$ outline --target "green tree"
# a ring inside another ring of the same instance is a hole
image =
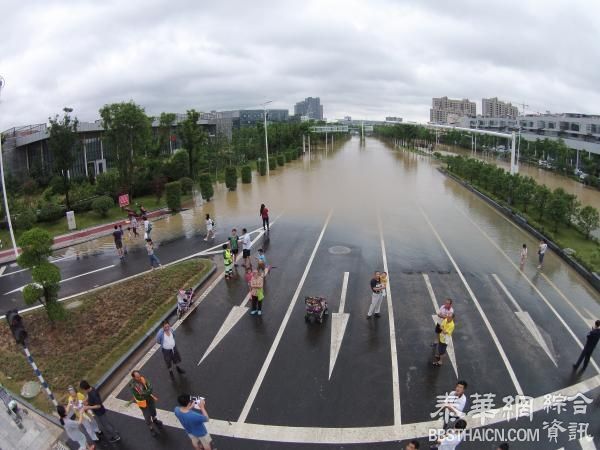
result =
[[[539,221],[543,220],[544,213],[547,205],[552,193],[545,185],[538,185],[535,192],[534,197],[534,201],[538,210],[539,214]]]
[[[141,164],[135,164],[139,160],[143,160],[147,155],[147,151],[151,144],[151,121],[142,107],[131,101],[127,102],[109,104],[100,109],[104,134],[119,173],[122,186],[126,186],[131,196],[133,197],[133,185],[136,166],[141,167]]]
[[[214,195],[214,190],[212,185],[212,181],[209,174],[201,174],[199,180],[199,185],[202,197],[205,201],[209,202]]]
[[[534,179],[530,177],[524,177],[521,182],[518,186],[515,191],[515,201],[523,205],[523,209],[526,214],[528,206],[531,202],[537,189],[536,188],[537,185]]]
[[[200,117],[200,113],[193,109],[187,111],[186,119],[180,124],[180,135],[182,144],[188,155],[188,176],[194,180],[196,177],[196,166],[197,162],[200,158],[201,151],[206,139],[205,134],[198,123]]]
[[[61,276],[58,267],[47,261],[52,252],[51,246],[53,241],[51,235],[46,231],[38,228],[34,228],[27,231],[20,237],[19,242],[22,252],[17,259],[18,264],[22,267],[31,269],[31,276],[33,282],[26,286],[23,291],[24,300],[29,306],[37,302],[44,306],[51,322],[64,317],[64,311],[58,301],[58,294],[60,287]]]
[[[549,220],[553,223],[553,228],[556,233],[559,225],[567,222],[568,208],[569,207],[567,198],[564,196],[562,188],[557,188],[551,195],[548,202],[547,212],[547,216]]]
[[[72,119],[70,114],[74,109],[65,107],[63,110],[64,114],[61,120],[57,114],[54,118],[49,118],[50,125],[48,145],[53,158],[53,167],[62,180],[67,210],[71,209],[69,194],[71,185],[70,178],[70,173],[76,160],[76,152],[78,147],[79,139],[77,134],[78,122],[77,118]]]
[[[225,168],[225,183],[227,188],[231,191],[235,191],[237,186],[237,171],[235,166],[229,166]]]
[[[178,212],[181,208],[181,197],[182,193],[181,188],[181,184],[178,180],[173,182],[167,183],[165,185],[167,205],[170,208],[171,212]]]
[[[108,214],[108,212],[115,204],[112,198],[106,195],[102,195],[93,200],[91,206],[93,211],[102,217],[106,217]]]
[[[592,231],[600,226],[600,215],[596,209],[588,205],[578,210],[577,215],[577,222],[579,226],[585,235],[587,239],[589,239]]]
[[[247,184],[251,183],[252,181],[252,168],[248,165],[244,165],[241,169],[241,173],[242,183]]]

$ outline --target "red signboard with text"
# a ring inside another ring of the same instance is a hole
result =
[[[121,208],[129,205],[129,198],[128,194],[123,194],[119,196],[119,205]]]

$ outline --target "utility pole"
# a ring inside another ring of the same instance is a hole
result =
[[[15,238],[14,234],[7,196],[7,192],[5,182],[5,178],[3,164],[2,144],[1,133],[0,134],[0,175],[2,183],[2,187],[4,203],[5,208],[4,208],[7,220],[9,230],[13,247],[14,254],[16,259],[18,256],[18,252]],[[0,75],[0,95],[2,90],[5,85],[4,79]]]
[[[268,101],[262,104],[264,112],[264,122],[265,142],[266,164],[266,174],[269,175],[270,173],[269,162],[268,141],[267,120],[267,114],[266,105],[267,105],[273,102],[272,101]]]

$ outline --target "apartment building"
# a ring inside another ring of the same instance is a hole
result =
[[[450,99],[447,97],[441,97],[439,98],[432,98],[432,107],[430,110],[430,122],[445,124],[449,123],[449,118],[462,117],[476,117],[476,103],[466,99]]]
[[[496,97],[491,98],[482,98],[482,117],[511,118],[516,118],[519,113],[518,108],[510,103],[501,101]]]

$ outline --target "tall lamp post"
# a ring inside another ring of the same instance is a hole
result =
[[[7,197],[3,164],[2,145],[1,133],[0,135],[0,175],[2,183],[2,187],[5,210],[9,230],[13,246],[13,250],[16,258],[18,257],[17,247],[14,235]],[[5,84],[4,80],[0,75],[0,94]]]
[[[264,112],[264,122],[265,142],[266,164],[266,173],[268,176],[270,172],[269,161],[268,143],[267,122],[267,115],[266,106],[271,103],[272,103],[272,101],[268,101],[262,104]]]

